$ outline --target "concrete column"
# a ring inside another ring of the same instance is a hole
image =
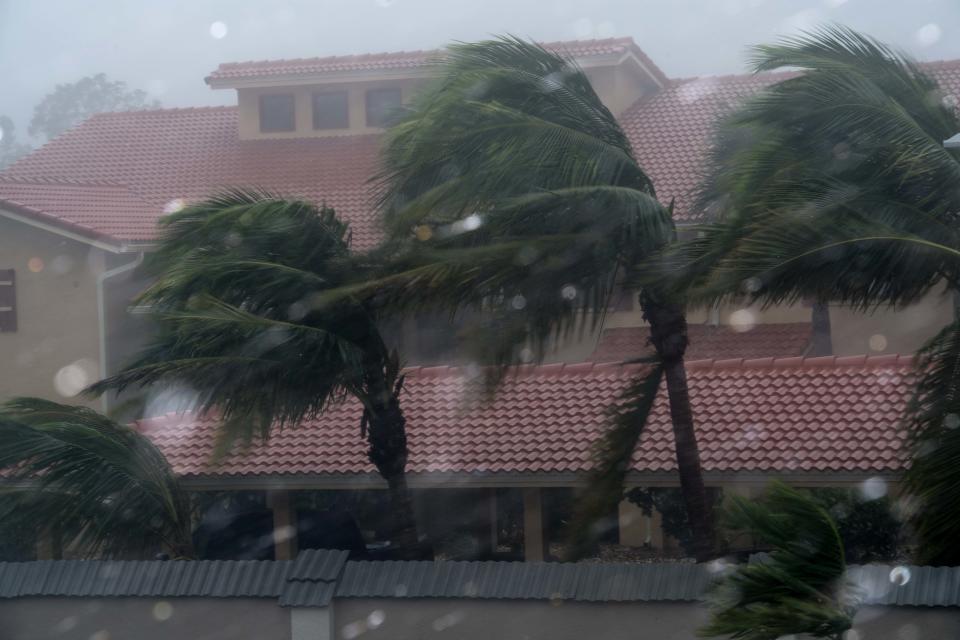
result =
[[[547,552],[544,531],[541,489],[537,487],[523,488],[524,539],[524,560],[530,562],[539,562],[544,561]]]
[[[645,547],[655,549],[663,549],[664,541],[662,526],[662,515],[653,508],[651,516],[645,516],[641,508],[628,500],[623,500],[619,505],[619,537],[621,545],[632,547]]]
[[[273,512],[273,535],[275,560],[290,560],[295,558],[297,554],[297,535],[296,516],[291,493],[287,491],[270,491],[268,495],[268,504]]]
[[[332,640],[335,636],[334,630],[333,609],[332,605],[320,608],[302,608],[296,607],[290,609],[291,621],[291,640]]]

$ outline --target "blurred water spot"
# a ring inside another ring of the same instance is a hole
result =
[[[394,592],[396,597],[403,597],[407,595],[408,589],[406,585],[402,583],[396,585]]]
[[[182,198],[177,198],[169,201],[164,205],[163,210],[164,213],[169,215],[181,211],[185,206],[185,202]]]
[[[520,355],[521,362],[528,363],[533,362],[534,356],[533,352],[529,347],[525,347],[521,349],[519,356]]]
[[[571,284],[569,284],[562,287],[561,291],[561,295],[564,299],[569,300],[574,300],[577,295],[577,290],[575,286]]]
[[[102,629],[95,632],[89,636],[89,640],[110,640],[111,635],[109,631],[105,629]]]
[[[875,476],[864,481],[860,486],[860,492],[862,497],[867,500],[875,500],[886,496],[887,492],[887,483],[881,478]]]
[[[851,629],[844,633],[843,640],[861,640],[861,636],[859,632],[855,630]]]
[[[421,241],[426,241],[430,240],[433,235],[433,232],[430,226],[426,225],[419,225],[414,228],[414,233],[416,238]]]
[[[58,255],[51,261],[50,266],[51,271],[58,275],[63,275],[72,271],[75,265],[75,263],[72,257],[65,255]]]
[[[481,217],[477,214],[472,214],[462,221],[463,229],[469,231],[474,230],[480,227],[482,223]]]
[[[525,297],[519,294],[517,294],[512,298],[511,303],[511,307],[516,310],[521,310],[525,308],[527,303]]]
[[[911,574],[909,568],[904,566],[897,566],[890,570],[889,578],[891,583],[898,586],[904,586],[911,580]]]
[[[396,0],[376,0],[377,5],[384,8],[388,8],[396,4]]]
[[[759,278],[755,277],[750,277],[743,280],[741,284],[742,290],[747,293],[754,293],[760,290],[762,286],[762,282]]]
[[[216,39],[223,39],[227,35],[228,31],[228,27],[224,22],[220,21],[216,21],[211,24],[209,28],[209,32],[212,37]]]
[[[435,631],[439,632],[454,626],[460,622],[461,622],[464,616],[462,612],[455,610],[433,621],[432,627]]]
[[[716,92],[719,86],[719,82],[715,79],[709,78],[704,78],[691,81],[683,84],[678,91],[678,96],[682,102],[689,103],[695,102]]]
[[[870,336],[869,341],[868,339],[869,348],[874,351],[882,351],[886,349],[888,344],[887,340],[885,336],[881,334],[875,334]]]
[[[824,0],[824,3],[831,8],[835,8],[841,6],[847,2],[847,0]]]
[[[297,533],[296,528],[291,526],[284,526],[273,529],[273,537],[274,541],[279,542],[288,540],[294,538]]]
[[[342,636],[347,640],[351,640],[363,634],[367,629],[365,621],[355,621],[344,626],[342,630]]]
[[[916,625],[908,623],[900,627],[897,632],[898,640],[920,640],[921,637],[919,629]]]
[[[62,619],[56,624],[55,629],[58,633],[65,633],[75,628],[77,624],[78,620],[75,616],[69,616]]]
[[[935,44],[941,39],[942,31],[939,25],[935,23],[928,23],[918,29],[915,33],[915,38],[921,46],[929,46]]]
[[[742,333],[752,330],[756,324],[756,318],[754,313],[748,309],[739,309],[730,314],[728,319],[728,323],[733,331]]]
[[[82,358],[59,369],[55,375],[53,383],[57,393],[64,397],[74,397],[95,380],[97,372],[97,363],[87,358]]]
[[[537,249],[529,245],[528,245],[521,248],[518,252],[516,258],[517,263],[524,266],[532,264],[536,260],[539,255]]]
[[[720,558],[710,561],[707,565],[707,570],[712,574],[720,576],[728,574],[733,569],[733,565],[725,559]]]
[[[588,18],[584,17],[585,18],[580,18],[573,23],[573,31],[577,38],[589,38],[593,33],[594,29],[592,21]]]
[[[550,595],[550,605],[557,607],[563,604],[563,596],[560,592],[555,592]]]
[[[35,256],[29,259],[27,263],[28,268],[31,272],[35,273],[39,273],[45,268],[45,264],[43,259]]]
[[[464,586],[464,596],[469,597],[475,597],[479,592],[477,585],[472,581],[468,581]]]
[[[152,607],[152,615],[155,620],[163,622],[171,618],[174,612],[174,608],[172,604],[166,601],[159,601]]]
[[[960,416],[954,413],[950,413],[945,416],[943,423],[944,426],[949,429],[954,429],[960,426]]]
[[[307,314],[309,310],[307,304],[302,301],[299,301],[289,305],[287,314],[289,319],[293,321],[298,321],[304,318]]]
[[[1,143],[4,137],[4,129],[1,125],[0,128],[0,141]]]
[[[228,246],[233,248],[237,247],[241,244],[243,240],[241,235],[235,231],[231,231],[225,236],[224,240],[224,244]]]
[[[373,611],[368,615],[367,620],[367,624],[370,629],[375,629],[382,625],[385,620],[385,612],[379,609]]]

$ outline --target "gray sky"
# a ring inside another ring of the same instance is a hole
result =
[[[233,103],[233,93],[208,90],[202,78],[221,62],[230,61],[373,52],[437,47],[451,40],[471,40],[506,32],[542,40],[630,36],[672,77],[743,72],[747,46],[830,21],[844,23],[874,35],[922,59],[960,58],[960,0],[312,0],[0,0],[0,76],[5,90],[0,95],[0,113],[13,117],[19,138],[24,139],[32,107],[57,84],[99,72],[148,91],[167,107]],[[226,35],[217,39],[210,34],[212,23],[226,24]]]

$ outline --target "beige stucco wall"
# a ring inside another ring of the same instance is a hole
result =
[[[275,598],[254,599],[174,598],[165,599],[141,598],[22,598],[13,600],[0,600],[0,639],[9,640],[290,640],[290,610],[279,607]]]
[[[104,271],[107,261],[105,251],[0,216],[0,268],[16,269],[18,330],[0,334],[0,399],[22,394],[64,400],[65,396],[57,392],[55,377],[65,367],[74,366],[73,373],[96,375],[99,369],[99,333],[96,286],[97,276]],[[68,382],[61,373],[61,388]]]

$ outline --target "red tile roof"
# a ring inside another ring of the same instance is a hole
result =
[[[423,50],[292,59],[249,61],[222,64],[205,79],[209,83],[281,77],[287,78],[303,75],[313,75],[340,72],[351,72],[417,68],[428,66],[442,54],[442,50]],[[544,43],[545,47],[579,59],[600,56],[634,53],[662,85],[668,82],[666,76],[637,46],[631,37],[590,40],[568,41]]]
[[[687,353],[688,360],[743,358],[751,359],[772,356],[796,356],[805,355],[811,336],[812,328],[809,323],[785,323],[781,324],[759,324],[745,332],[736,332],[728,326],[715,326],[699,324],[692,324],[687,328],[690,341]],[[618,362],[651,354],[652,350],[649,344],[649,331],[647,327],[625,327],[604,329],[589,360],[596,362]]]
[[[44,221],[61,220],[95,237],[108,236],[124,241],[149,241],[155,236],[148,217],[160,218],[166,203],[177,198],[192,200],[228,186],[257,186],[287,195],[326,201],[351,223],[355,246],[366,249],[377,242],[379,231],[366,183],[377,167],[378,139],[375,135],[307,139],[239,141],[235,106],[98,114],[12,165],[0,176],[0,203],[7,200]],[[676,199],[675,217],[681,221],[697,220],[691,203],[715,118],[738,101],[784,74],[713,77],[665,81],[666,87],[627,110],[620,118],[644,169],[653,177],[660,199]],[[588,55],[632,51],[658,76],[663,75],[629,38],[551,44],[568,46],[573,54]],[[960,60],[921,64],[940,82],[947,93],[960,97]],[[107,181],[115,186],[110,195],[97,190],[75,191],[75,205],[68,205],[61,186],[40,186],[41,180],[96,184]],[[345,57],[351,60],[413,56],[409,53]],[[117,204],[129,197],[129,206]]]
[[[900,356],[795,358],[690,362],[687,366],[703,466],[706,474],[816,472],[861,475],[897,472],[903,468],[902,435],[898,426],[910,392],[911,358]],[[604,411],[639,370],[638,366],[586,364],[527,367],[506,382],[492,402],[482,403],[476,395],[477,383],[467,381],[462,370],[442,367],[409,370],[403,397],[410,447],[409,472],[413,474],[444,474],[581,473],[590,467],[589,447],[604,430]],[[229,456],[218,465],[210,463],[216,429],[214,419],[198,419],[191,414],[169,415],[141,422],[141,427],[165,453],[177,472],[186,477],[337,476],[373,473],[359,430],[360,407],[350,401],[301,426],[275,434],[269,443]],[[675,472],[674,442],[662,388],[651,421],[633,458],[632,469],[640,473]]]
[[[81,222],[91,233],[112,236],[123,241],[147,241],[155,238],[155,225],[172,199],[195,200],[222,188],[239,186],[260,187],[288,196],[302,197],[334,206],[351,224],[355,246],[368,249],[379,237],[366,183],[377,165],[378,137],[370,135],[341,137],[240,141],[236,107],[217,107],[99,114],[14,164],[4,174],[0,186],[0,201],[11,200],[50,216]],[[115,186],[85,190],[75,183],[92,183],[108,180]],[[69,193],[56,181],[73,181],[75,188]],[[126,207],[119,206],[122,190],[129,202]]]

